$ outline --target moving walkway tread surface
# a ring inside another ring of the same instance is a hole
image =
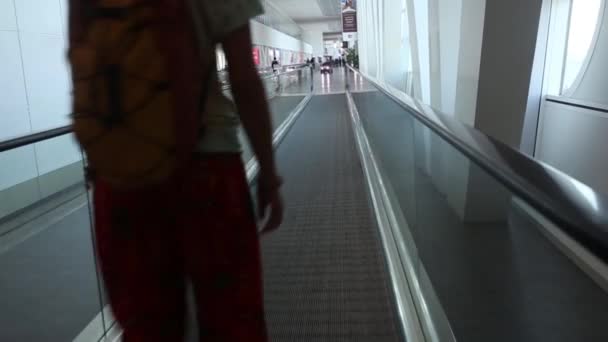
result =
[[[344,95],[314,96],[278,149],[277,161],[285,180],[283,191],[286,205],[285,220],[280,230],[264,238],[262,243],[265,277],[267,319],[272,341],[401,341],[399,328],[396,324],[394,306],[380,240],[373,219]]]

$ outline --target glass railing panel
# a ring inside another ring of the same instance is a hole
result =
[[[81,155],[72,135],[64,135],[48,140],[10,150],[0,153],[0,163],[1,167],[0,176],[0,220],[12,216],[18,215],[20,211],[42,200],[67,192],[72,193],[72,197],[83,192],[83,171],[81,163]]]
[[[0,292],[4,301],[0,313],[0,341],[98,341],[114,324],[95,256],[94,237],[91,228],[91,209],[90,196],[86,186],[82,153],[70,133],[0,153]],[[275,131],[279,131],[311,90],[311,71],[307,68],[286,73],[278,73],[263,79],[266,88]],[[245,163],[251,159],[252,153],[247,141],[242,133]]]
[[[71,188],[83,189],[84,170],[82,166],[82,154],[72,135],[65,135],[35,144],[37,165],[39,173],[38,181],[40,188],[41,198],[45,198],[65,191]]]
[[[415,157],[416,230],[415,237],[420,265],[420,279],[428,276],[451,325],[457,340],[476,341],[574,341],[608,340],[608,329],[603,318],[608,316],[608,294],[570,258],[573,251],[560,249],[553,231],[555,225],[440,137],[422,124],[415,124]]]
[[[309,68],[305,67],[285,72],[276,73],[262,77],[268,103],[270,108],[273,130],[275,134],[290,117],[298,107],[305,97],[311,93],[312,80],[312,76]],[[242,147],[243,149],[242,158],[245,163],[249,162],[253,156],[253,152],[242,128],[239,133]],[[231,91],[228,86],[224,92],[228,97],[232,97]]]
[[[395,102],[378,91],[352,94],[363,124],[377,159],[400,223],[398,236],[407,250],[405,257],[414,262],[412,284],[417,283],[426,307],[417,307],[421,317],[428,311],[440,340],[449,340],[452,334],[458,341],[599,341],[608,339],[608,328],[604,323],[608,313],[608,295],[604,289],[601,278],[594,277],[588,260],[575,255],[578,246],[562,234],[559,227],[510,190]]]
[[[35,203],[40,200],[40,193],[38,183],[38,171],[36,165],[36,156],[33,144],[0,153],[0,220],[14,214],[20,210]]]
[[[0,310],[0,341],[98,341],[102,336],[105,329],[102,313],[100,289],[91,228],[90,206],[88,201],[84,178],[82,156],[70,135],[64,135],[34,144],[0,153],[2,191],[0,189],[0,201],[4,210],[0,222],[0,292],[3,304]]]
[[[412,117],[404,114],[403,108],[388,99],[380,92],[376,90],[351,94],[358,109],[361,121],[381,168],[384,177],[388,179],[387,186],[388,190],[397,202],[401,211],[407,221],[409,230],[414,234],[416,227],[415,157],[416,152],[414,121]]]

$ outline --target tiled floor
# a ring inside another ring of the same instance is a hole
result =
[[[322,74],[317,70],[315,71],[314,80],[314,89],[315,93],[320,95],[336,93],[344,93],[346,88],[347,80],[351,91],[355,92],[362,91],[370,91],[374,90],[373,86],[363,80],[361,75],[350,72],[346,72],[347,68],[343,67],[335,67],[332,74]]]
[[[333,74],[321,74],[318,67],[313,71],[314,95],[324,95],[340,93],[340,94],[345,93],[346,85],[346,81],[348,81],[351,91],[356,92],[362,92],[375,90],[372,85],[364,81],[361,75],[348,72],[348,76],[347,76],[345,67],[335,67]],[[307,94],[309,91],[310,84],[308,79],[302,79],[299,83],[295,83],[284,89],[283,88],[282,95],[298,94],[301,95]]]

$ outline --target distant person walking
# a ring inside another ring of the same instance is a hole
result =
[[[273,72],[274,72],[278,71],[275,69],[279,66],[279,62],[278,62],[276,57],[275,56],[271,64],[271,65]]]

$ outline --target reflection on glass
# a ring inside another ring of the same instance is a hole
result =
[[[583,196],[586,201],[597,211],[599,210],[599,204],[598,199],[595,192],[588,186],[575,179],[571,179],[571,184],[575,187],[579,194]]]
[[[608,340],[608,328],[605,323],[608,312],[608,294],[554,244],[547,226],[549,221],[435,133],[380,92],[352,94],[379,165],[389,194],[407,222],[400,227],[408,255],[416,260],[415,278],[426,301],[418,304],[417,310],[428,310],[441,338],[452,331],[458,341],[593,341]],[[586,189],[575,184],[583,196],[593,202]]]
[[[90,223],[89,208],[84,181],[82,158],[71,137],[66,135],[0,154],[0,162],[4,171],[0,199],[4,213],[0,219],[0,288],[3,304],[0,310],[0,341],[97,341],[103,336],[104,328],[101,313],[102,309]],[[9,162],[21,160],[18,168],[7,167]]]
[[[42,200],[67,191],[78,185],[82,185],[83,175],[80,152],[71,135],[63,135],[49,140],[0,153],[0,220],[16,215],[22,210]],[[82,188],[73,192],[82,192]]]

